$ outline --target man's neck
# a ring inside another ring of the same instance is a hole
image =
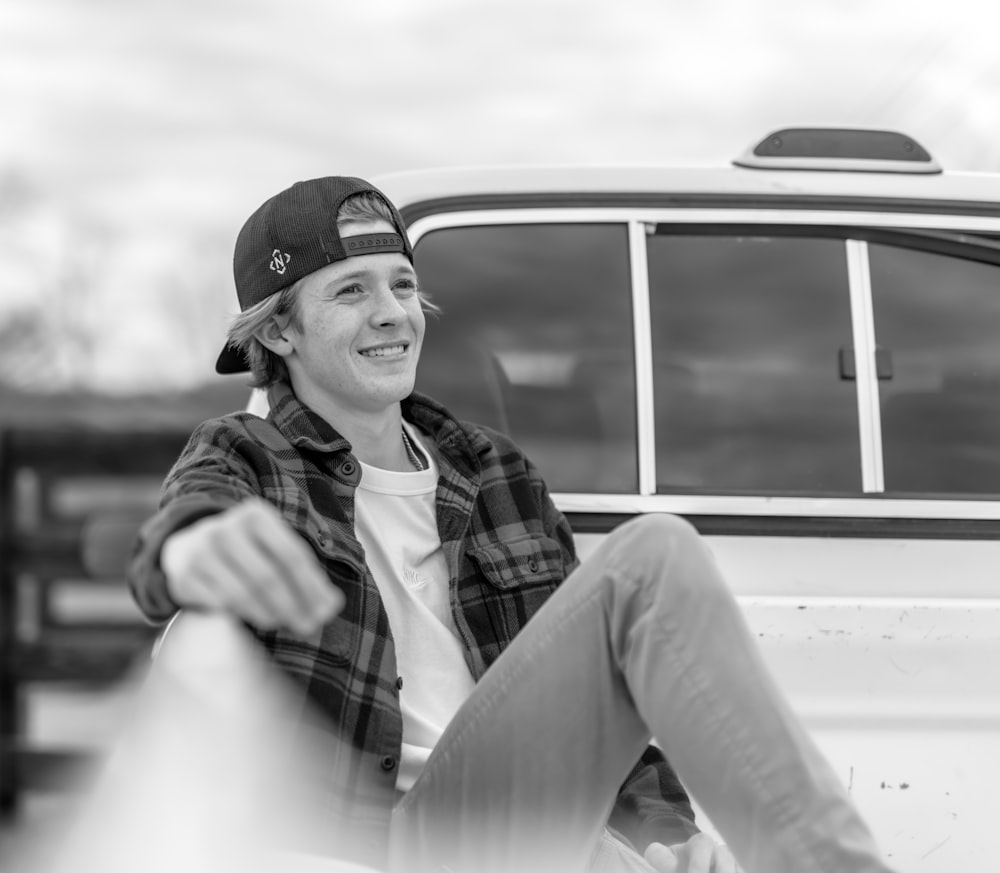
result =
[[[355,420],[345,427],[341,421],[331,423],[351,444],[354,455],[365,464],[383,469],[404,472],[414,471],[414,466],[407,452],[403,437],[401,415],[397,404],[394,415],[385,417],[381,420]]]

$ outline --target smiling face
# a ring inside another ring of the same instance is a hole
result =
[[[267,344],[284,357],[295,393],[301,401],[334,422],[339,414],[371,414],[386,410],[412,393],[425,324],[414,267],[402,252],[357,255],[329,265],[299,280],[297,318],[281,324],[281,341]],[[345,223],[339,227],[342,236],[395,231],[387,221]]]

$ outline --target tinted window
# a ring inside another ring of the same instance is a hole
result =
[[[539,467],[553,491],[633,492],[637,486],[634,364],[627,231],[624,225],[567,224],[465,227],[432,231],[420,239],[414,255],[421,284],[444,311],[439,318],[429,317],[416,387],[445,403],[459,417],[495,427],[511,435]]]
[[[885,484],[887,491],[933,494],[952,493],[1000,494],[1000,267],[947,256],[882,245],[870,245],[869,254],[877,342],[892,359],[892,376],[879,382],[881,406]]]
[[[652,322],[658,491],[855,493],[861,489],[860,460],[855,383],[840,379],[838,352],[852,345],[845,244],[839,240],[763,236],[675,235],[663,227],[648,243]]]

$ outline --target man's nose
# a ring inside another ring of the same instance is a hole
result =
[[[405,310],[401,302],[388,286],[378,290],[374,298],[374,303],[372,313],[372,321],[378,324],[399,322],[405,315]]]

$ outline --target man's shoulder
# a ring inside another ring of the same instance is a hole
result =
[[[456,434],[465,439],[472,450],[480,456],[495,453],[503,457],[523,456],[523,452],[510,436],[491,427],[467,420],[459,419],[445,406],[431,397],[414,391],[404,404],[404,414],[424,429],[440,444],[444,442],[454,442]]]
[[[466,423],[470,428],[474,429],[482,441],[501,458],[525,458],[525,454],[518,443],[507,434],[488,426],[474,423]]]
[[[289,448],[289,442],[272,421],[249,412],[240,411],[230,413],[203,421],[193,430],[188,446],[189,450],[201,447],[205,450],[215,449],[225,451],[246,451],[254,448],[269,451],[283,450]]]
[[[196,435],[212,436],[216,435],[251,436],[270,431],[275,429],[273,424],[268,419],[247,411],[235,411],[202,421],[192,432]]]

